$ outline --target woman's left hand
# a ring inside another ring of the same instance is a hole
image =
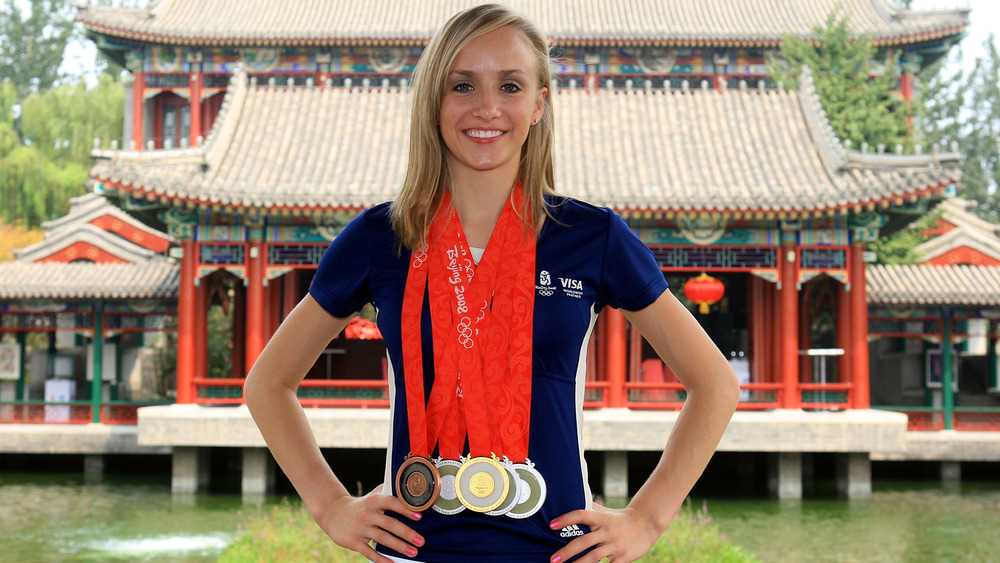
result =
[[[646,555],[662,532],[653,523],[651,518],[644,517],[636,508],[613,509],[596,505],[590,510],[578,510],[570,512],[550,522],[550,528],[557,530],[573,525],[586,525],[592,531],[571,541],[550,558],[550,563],[559,563],[570,559],[590,549],[590,551],[577,560],[582,563],[596,563],[607,557],[612,563],[630,563]]]

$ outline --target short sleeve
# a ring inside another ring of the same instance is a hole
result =
[[[605,246],[601,279],[602,301],[613,307],[633,311],[641,310],[657,299],[669,287],[652,252],[638,237],[619,216],[609,210],[609,224],[607,241]]]
[[[369,283],[371,251],[368,247],[377,236],[370,232],[370,211],[366,211],[350,222],[335,238],[325,252],[321,259],[309,290],[310,295],[331,315],[342,318],[349,317],[370,301]]]

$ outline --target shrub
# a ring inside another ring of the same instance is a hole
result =
[[[367,559],[358,554],[340,547],[333,543],[318,526],[301,503],[291,503],[286,500],[269,508],[257,508],[254,513],[246,516],[245,523],[240,525],[240,534],[218,559],[219,563],[257,563],[294,561],[301,562],[366,563]],[[657,562],[755,563],[757,560],[726,539],[712,522],[704,504],[701,511],[695,511],[688,503],[671,524],[668,530],[640,562]]]

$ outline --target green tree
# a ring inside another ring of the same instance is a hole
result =
[[[887,237],[883,237],[867,245],[868,250],[876,252],[877,264],[916,264],[920,258],[914,250],[918,246],[931,238],[926,234],[936,223],[941,216],[941,212],[932,212],[924,216],[905,228]]]
[[[73,31],[73,12],[69,2],[62,0],[30,0],[28,14],[19,7],[25,2],[6,0],[0,7],[0,75],[3,81],[14,83],[18,99],[22,99],[32,92],[38,92],[52,87],[60,79],[59,70],[67,42]]]
[[[15,128],[13,105],[8,103],[14,96],[13,85],[6,83],[0,85],[0,133],[0,216],[9,223],[19,222],[26,226],[38,226],[41,222],[63,215],[68,209],[68,198],[84,193],[91,161],[90,154],[94,138],[110,139],[120,137],[124,110],[124,86],[109,75],[102,75],[94,88],[88,88],[82,81],[31,94],[21,104],[19,127]]]
[[[828,16],[825,23],[814,27],[815,40],[805,40],[789,34],[783,38],[779,56],[772,56],[769,62],[771,78],[793,88],[797,87],[797,79],[804,65],[810,67],[819,98],[836,134],[843,140],[850,140],[855,147],[867,142],[872,147],[882,144],[888,147],[906,143],[909,109],[898,96],[893,93],[898,77],[898,53],[880,54],[868,36],[857,37],[850,31],[848,17],[835,8]],[[884,64],[884,71],[877,73],[871,62],[881,57]]]
[[[961,196],[975,200],[978,204],[976,211],[983,219],[1000,224],[1000,194],[997,187],[1000,182],[1000,70],[1000,54],[991,35],[984,44],[986,55],[978,58],[970,71],[961,70],[961,52],[954,58],[943,60],[926,70],[920,77],[923,87],[918,90],[915,104],[918,141],[930,145],[951,146],[954,142],[964,157],[962,165],[964,192]],[[960,67],[954,71],[948,70],[955,66]]]

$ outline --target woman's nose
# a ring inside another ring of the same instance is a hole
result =
[[[473,115],[482,119],[492,119],[500,116],[501,113],[500,108],[499,98],[496,93],[488,91],[483,91],[476,99],[476,104],[474,110]]]

